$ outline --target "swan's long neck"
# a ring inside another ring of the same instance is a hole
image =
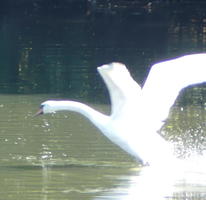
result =
[[[76,112],[81,114],[87,118],[97,127],[102,130],[105,127],[109,120],[109,116],[106,115],[101,113],[85,104],[79,102],[71,101],[55,101],[55,102],[50,109],[52,109],[52,112],[61,111],[71,111]]]

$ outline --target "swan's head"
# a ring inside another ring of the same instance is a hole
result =
[[[51,113],[55,113],[58,107],[58,101],[54,101],[51,100],[47,101],[46,101],[41,104],[40,107],[39,111],[34,115],[37,116],[43,114]]]

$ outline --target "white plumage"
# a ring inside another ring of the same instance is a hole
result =
[[[134,81],[126,67],[120,63],[113,63],[101,66],[97,68],[104,81],[108,88],[111,100],[111,115],[107,116],[97,111],[82,103],[71,101],[56,101],[50,100],[41,104],[41,110],[37,113],[50,113],[62,110],[74,111],[80,113],[86,117],[107,137],[113,142],[137,159],[150,164],[162,162],[166,162],[173,159],[173,150],[167,141],[163,138],[157,132],[163,124],[163,121],[168,117],[169,111],[180,91],[184,88],[190,85],[201,83],[206,81],[206,54],[193,54],[170,60],[156,64],[152,67],[143,88],[142,88]]]

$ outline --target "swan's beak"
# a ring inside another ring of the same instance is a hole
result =
[[[38,112],[35,114],[34,113],[34,117],[38,116],[43,114],[43,108],[40,108]]]

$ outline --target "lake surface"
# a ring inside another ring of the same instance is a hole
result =
[[[196,167],[186,173],[182,177],[171,168],[164,174],[173,174],[178,176],[174,183],[166,183],[170,179],[164,177],[162,172],[157,169],[152,170],[148,167],[142,167],[129,156],[99,133],[100,132],[84,118],[78,114],[67,112],[61,112],[54,115],[47,115],[36,117],[32,116],[38,109],[39,104],[45,100],[58,97],[50,95],[0,95],[0,130],[1,134],[0,145],[0,193],[1,199],[12,200],[50,200],[55,199],[68,200],[93,199],[97,200],[126,199],[186,200],[206,200],[206,171],[202,170],[199,171],[200,166],[204,166],[206,160],[205,156],[195,157],[203,165],[198,163]],[[162,134],[167,138],[175,143],[177,148],[177,153],[183,157],[187,157],[195,151],[201,154],[205,148],[205,120],[206,112],[204,108],[196,106],[191,107],[174,107],[171,115],[166,125],[162,130]],[[91,105],[101,111],[109,113],[109,106],[105,105]]]
[[[87,101],[106,103],[91,105],[101,111],[109,113],[110,108],[106,104],[110,99],[106,88],[96,71],[97,66],[116,61],[125,63],[134,78],[143,86],[146,77],[152,64],[178,56],[192,53],[205,52],[206,41],[205,36],[206,24],[204,3],[199,4],[195,1],[152,1],[147,4],[143,1],[67,1],[51,1],[31,0],[29,1],[3,1],[0,14],[1,27],[0,32],[0,135],[0,199],[5,200],[111,200],[137,200],[206,200],[206,156],[199,156],[206,150],[205,101],[206,91],[204,87],[185,93],[173,109],[169,119],[161,131],[164,137],[175,144],[176,156],[187,162],[184,173],[177,169],[153,169],[141,166],[128,155],[101,135],[97,129],[79,114],[62,112],[54,115],[48,115],[33,117],[38,109],[39,104],[47,99],[63,97],[70,97]],[[35,95],[43,92],[49,95]]]

